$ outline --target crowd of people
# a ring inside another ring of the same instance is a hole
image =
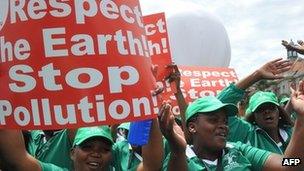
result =
[[[177,88],[175,94],[180,110],[180,119],[172,114],[170,100],[164,99],[159,111],[159,116],[153,119],[148,144],[141,146],[133,146],[127,140],[130,124],[124,123],[119,125],[87,127],[75,129],[51,130],[33,130],[29,131],[11,130],[0,130],[0,170],[33,171],[60,171],[67,170],[84,171],[117,170],[121,171],[132,170],[164,170],[181,171],[192,170],[196,171],[203,170],[209,171],[236,170],[304,170],[304,161],[295,166],[287,166],[282,164],[284,158],[291,158],[304,159],[304,80],[295,87],[291,87],[290,97],[279,100],[275,93],[267,91],[257,91],[250,98],[246,110],[245,117],[239,117],[237,105],[243,99],[247,89],[260,80],[270,80],[283,78],[282,74],[290,69],[292,64],[289,60],[277,59],[267,63],[243,79],[224,88],[216,97],[210,96],[199,98],[191,103],[187,104],[180,88],[180,74],[177,65],[168,65],[173,70],[167,79]],[[292,119],[290,110],[296,115],[296,119]]]

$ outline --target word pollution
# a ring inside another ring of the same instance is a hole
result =
[[[137,117],[152,115],[151,108],[148,97],[132,98],[131,103],[121,99],[111,101],[108,105],[105,101],[105,98],[103,94],[98,94],[90,100],[88,96],[83,97],[77,104],[68,104],[64,105],[60,104],[52,104],[49,98],[35,99],[30,99],[30,103],[25,103],[27,106],[13,106],[9,100],[0,100],[0,125],[7,125],[7,121],[13,119],[13,122],[20,126],[26,126],[33,122],[34,126],[53,125],[62,125],[83,123],[87,124],[97,122],[102,122],[111,119],[119,120],[123,120],[129,117]],[[106,106],[108,107],[106,110]]]

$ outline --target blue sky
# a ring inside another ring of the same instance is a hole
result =
[[[235,69],[239,77],[242,78],[256,69],[266,62],[274,58],[281,57],[286,57],[286,51],[280,43],[282,39],[288,40],[292,39],[295,41],[299,39],[304,39],[304,0],[221,0],[140,0],[142,11],[144,15],[160,12],[165,12],[167,16],[173,15],[177,12],[189,9],[201,8],[210,13],[217,16],[222,22],[226,29],[230,40],[231,50],[231,56],[230,67]]]

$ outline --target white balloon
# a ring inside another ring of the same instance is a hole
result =
[[[200,9],[193,11],[184,11],[170,16],[167,20],[169,39],[171,49],[172,57],[175,63],[179,65],[205,66],[224,67],[228,67],[230,62],[231,54],[230,42],[226,31],[222,23],[214,16]]]

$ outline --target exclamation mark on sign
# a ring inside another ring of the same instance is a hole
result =
[[[161,40],[163,48],[163,53],[168,53],[167,43],[167,39],[166,38],[162,38]]]
[[[147,42],[146,37],[142,35],[142,40],[145,54],[146,58],[147,57],[151,56],[149,54]]]
[[[157,100],[157,96],[153,95],[152,96],[152,100],[154,109],[153,107],[153,110],[154,114],[158,114],[159,112],[158,104]]]

